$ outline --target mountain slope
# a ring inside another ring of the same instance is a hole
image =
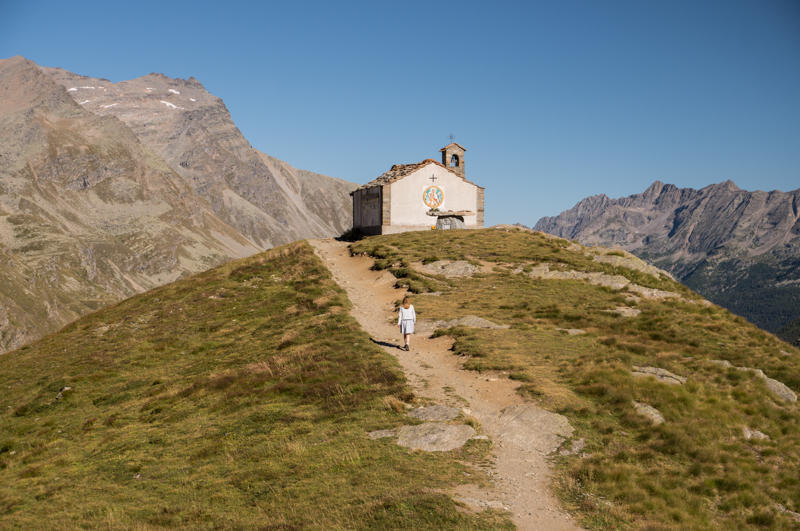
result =
[[[711,303],[624,251],[582,246],[550,235],[501,226],[487,230],[413,232],[372,237],[353,244],[352,252],[374,256],[376,266],[388,270],[417,295],[413,299],[420,329],[438,327],[433,336],[453,336],[453,363],[481,374],[481,381],[508,378],[520,383],[516,391],[543,408],[567,417],[575,432],[552,459],[556,467],[553,487],[582,528],[679,531],[762,529],[800,530],[800,491],[796,472],[800,466],[800,351]],[[504,328],[476,328],[452,323],[477,320],[484,319]]]
[[[215,215],[209,203],[195,194],[161,157],[145,146],[114,116],[99,116],[84,109],[33,63],[17,57],[0,61],[0,254],[0,352],[52,331],[98,307],[231,259],[255,253],[260,249]]]
[[[196,79],[172,79],[158,73],[114,84],[106,80],[77,75],[58,68],[41,67],[43,71],[67,89],[69,94],[86,109],[101,116],[115,116],[124,122],[144,144],[163,157],[197,194],[210,202],[216,214],[263,249],[304,238],[339,236],[352,226],[352,210],[348,193],[357,186],[342,180],[298,170],[251,147],[233,122],[222,100],[208,93]],[[301,194],[301,182],[322,193]],[[320,203],[320,197],[332,198]]]
[[[618,199],[610,199],[603,195],[589,197],[559,216],[541,218],[534,229],[585,243],[620,247],[670,272],[691,288],[765,329],[773,332],[792,319],[800,315],[800,191],[746,192],[728,181],[699,190],[682,189],[656,181],[645,193]]]
[[[776,335],[784,341],[792,345],[800,347],[800,318],[789,321],[789,322],[776,331]]]
[[[58,333],[0,357],[0,432],[0,511],[4,529],[52,529],[55,513],[65,528],[111,528],[123,530],[206,529],[230,530],[359,529],[489,530],[511,528],[506,517],[494,511],[465,515],[446,492],[457,484],[489,479],[467,464],[489,457],[489,441],[471,441],[463,451],[426,453],[368,438],[367,432],[418,423],[404,414],[403,401],[411,399],[395,360],[374,344],[347,312],[351,304],[305,241],[227,264],[146,293],[83,318]]]

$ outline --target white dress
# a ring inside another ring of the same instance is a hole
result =
[[[409,305],[411,306],[407,309],[401,306],[399,312],[398,324],[400,325],[402,334],[414,334],[414,326],[416,319],[416,317],[413,305]]]

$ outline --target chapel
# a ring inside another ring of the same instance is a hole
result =
[[[414,164],[395,165],[387,172],[350,193],[353,198],[353,228],[366,235],[387,234],[419,230],[464,228],[469,229],[484,228],[484,188],[465,179],[464,147],[453,142],[440,150],[442,163],[430,159]]]

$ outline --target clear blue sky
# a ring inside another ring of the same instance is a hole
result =
[[[614,198],[642,192],[655,180],[695,189],[730,179],[745,190],[800,189],[800,0],[727,0],[402,1],[154,1],[116,2],[100,1],[0,0],[0,59],[20,55],[38,63],[116,82],[156,72],[177,78],[196,77],[211,93],[223,99],[238,127],[254,147],[301,168],[363,184],[398,164],[437,158],[451,135],[466,148],[467,178],[486,188],[486,224],[521,222],[531,226],[543,215],[557,215],[587,196],[602,193]]]

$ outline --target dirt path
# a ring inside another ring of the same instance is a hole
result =
[[[566,421],[561,417],[524,403],[515,390],[517,384],[502,375],[483,375],[462,369],[462,360],[451,352],[452,340],[445,337],[430,339],[421,335],[412,335],[411,352],[400,350],[402,339],[397,327],[394,302],[403,296],[403,292],[394,288],[395,277],[389,273],[370,270],[373,260],[365,257],[351,257],[346,244],[332,239],[309,241],[352,302],[354,316],[366,331],[389,353],[397,357],[416,395],[433,399],[436,403],[460,408],[481,422],[484,432],[495,444],[495,464],[489,471],[495,487],[484,491],[474,486],[454,492],[454,497],[477,509],[491,507],[509,510],[518,529],[526,531],[571,531],[579,529],[568,514],[564,513],[549,488],[551,472],[546,456],[560,442],[557,433],[563,433]]]

